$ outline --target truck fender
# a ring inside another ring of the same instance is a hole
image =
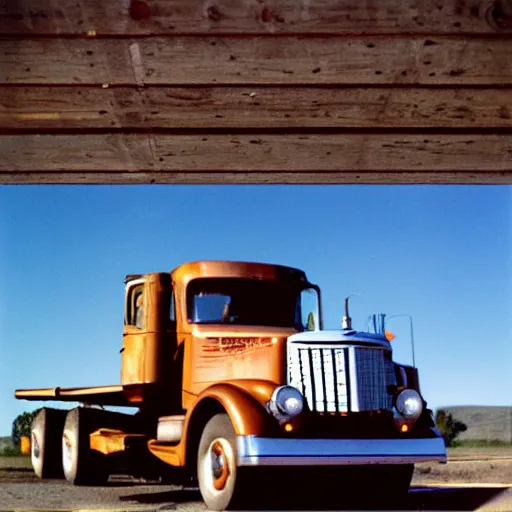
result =
[[[200,393],[191,413],[185,423],[183,444],[186,448],[185,453],[187,464],[195,462],[195,451],[205,425],[212,416],[221,412],[227,413],[233,425],[236,435],[250,435],[272,437],[278,435],[279,425],[271,414],[267,411],[262,402],[263,395],[258,393],[258,399],[252,396],[247,390],[237,386],[234,382],[214,384]],[[273,389],[278,386],[272,383],[268,383],[268,389]]]
[[[215,401],[222,406],[230,418],[234,429],[237,435],[256,435],[261,436],[270,435],[275,432],[277,425],[272,415],[268,412],[263,404],[262,396],[254,397],[246,387],[243,388],[235,382],[231,382],[215,384],[204,390],[198,397],[188,423],[192,422],[195,416],[205,406],[213,401]],[[270,383],[272,390],[278,386]]]

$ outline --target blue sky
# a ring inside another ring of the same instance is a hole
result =
[[[119,380],[125,274],[170,270],[184,261],[203,259],[228,259],[280,263],[304,269],[311,281],[322,287],[325,328],[340,328],[344,297],[350,293],[362,294],[352,298],[351,311],[355,328],[363,328],[370,313],[409,314],[413,317],[416,354],[422,391],[431,408],[452,405],[512,405],[512,186],[140,186],[0,186],[0,435],[9,435],[12,421],[19,413],[39,407],[41,403],[14,400],[15,388],[117,384]],[[396,360],[410,364],[411,354],[408,318],[391,319],[388,327],[398,336],[393,342]]]

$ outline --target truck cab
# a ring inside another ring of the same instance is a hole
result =
[[[393,362],[391,344],[383,334],[354,331],[348,321],[343,330],[323,330],[320,287],[310,283],[302,270],[281,265],[226,261],[199,261],[183,264],[171,271],[126,276],[120,385],[81,389],[17,390],[17,398],[80,401],[95,405],[121,405],[139,408],[135,415],[109,413],[82,407],[67,412],[51,413],[49,408],[34,423],[33,434],[39,455],[31,454],[37,475],[44,477],[46,459],[51,458],[66,479],[74,484],[89,483],[116,470],[112,460],[138,460],[131,467],[138,470],[143,466],[162,469],[178,481],[195,480],[208,507],[214,511],[242,507],[254,488],[255,474],[295,475],[311,480],[311,465],[328,480],[339,470],[382,470],[372,481],[379,482],[384,491],[407,492],[415,462],[430,460],[446,462],[446,449],[419,389],[418,369]],[[100,462],[110,470],[98,472]],[[61,448],[55,448],[56,438],[62,439]]]
[[[321,327],[319,287],[308,282],[303,272],[289,267],[256,263],[204,261],[185,264],[168,273],[154,273],[143,275],[130,275],[126,277],[124,333],[121,354],[121,382],[127,401],[171,413],[190,409],[199,394],[214,383],[240,379],[266,380],[277,385],[286,382],[286,340],[291,334]]]

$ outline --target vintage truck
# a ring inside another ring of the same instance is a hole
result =
[[[76,485],[104,485],[112,473],[123,472],[136,476],[157,477],[163,481],[184,484],[196,483],[209,510],[241,508],[262,495],[263,479],[278,486],[277,492],[283,495],[283,485],[292,477],[293,494],[300,492],[300,478],[305,478],[309,486],[323,483],[338,491],[343,472],[365,472],[368,488],[395,495],[407,493],[416,461],[446,461],[446,448],[420,392],[417,368],[393,362],[391,344],[384,335],[352,330],[347,310],[344,328],[333,331],[323,330],[320,288],[309,282],[304,271],[286,266],[261,263],[222,261],[198,261],[182,264],[172,271],[126,276],[125,303],[120,385],[98,387],[15,390],[17,399],[77,402],[81,405],[69,411],[44,407],[33,422],[31,456],[35,473],[41,478],[64,478]],[[126,414],[103,409],[107,406],[137,407],[136,414]]]

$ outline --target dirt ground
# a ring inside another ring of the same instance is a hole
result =
[[[420,463],[416,465],[412,484],[433,483],[493,483],[512,484],[512,446],[504,447],[460,448],[448,449],[448,464],[428,463]]]
[[[471,461],[450,461],[445,465],[434,463],[420,463],[416,465],[412,485],[418,485],[428,483],[493,483],[508,484],[512,485],[512,459],[506,460],[493,459],[495,460]]]

